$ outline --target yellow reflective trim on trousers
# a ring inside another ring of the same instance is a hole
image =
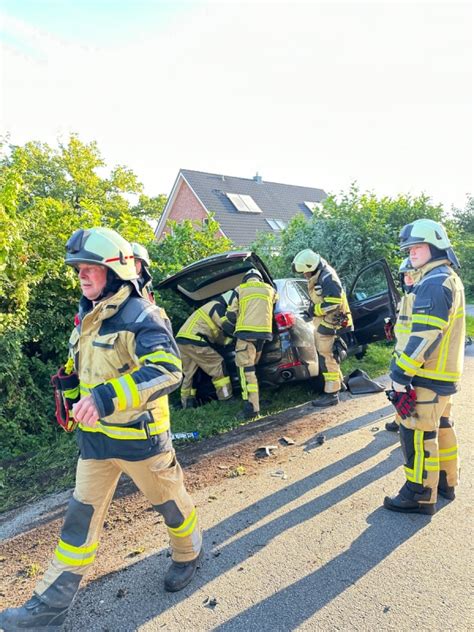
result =
[[[412,314],[412,323],[432,325],[441,329],[444,329],[450,322],[435,316],[422,314]]]
[[[99,543],[97,542],[85,547],[78,547],[70,544],[61,539],[60,538],[58,545],[64,550],[70,552],[79,554],[86,553],[90,553],[95,551],[98,547]]]
[[[406,329],[400,326],[395,325],[394,330],[395,334],[410,334],[411,332],[411,328]]]
[[[456,445],[449,448],[439,449],[439,452],[440,456],[443,455],[447,455],[451,453],[454,453],[458,451],[458,445]]]
[[[458,455],[457,453],[450,456],[448,456],[440,457],[440,462],[442,462],[456,460],[458,459]]]
[[[325,380],[328,381],[335,381],[339,379],[339,377],[340,377],[338,372],[323,372],[322,374]]]
[[[415,454],[413,471],[414,479],[412,482],[422,484],[423,479],[424,453],[424,431],[418,430],[414,430],[414,446]]]
[[[429,458],[425,458],[424,469],[427,471],[437,471],[440,469],[439,465],[439,461],[440,461],[439,457],[427,457]]]
[[[216,388],[219,388],[226,385],[230,384],[231,380],[230,381],[230,377],[226,376],[227,377],[220,378],[213,380],[212,381],[212,382]]]
[[[87,547],[75,547],[61,540],[59,540],[55,553],[56,558],[63,563],[70,566],[85,566],[91,564],[95,560],[97,547],[98,547],[98,542],[95,543]]]
[[[79,428],[84,432],[101,433],[112,439],[121,440],[145,440],[148,438],[145,430],[143,429],[130,428],[125,426],[105,426],[99,421],[97,426],[93,428],[79,424]],[[169,415],[166,419],[159,422],[154,422],[148,425],[149,432],[151,436],[158,435],[170,429]]]
[[[167,363],[175,365],[180,371],[182,368],[182,363],[180,359],[176,356],[163,350],[159,350],[149,354],[147,354],[139,358],[139,359],[142,364],[145,360],[156,361],[163,361]]]
[[[258,384],[251,383],[247,383],[247,392],[250,393],[254,393],[258,392]]]
[[[168,527],[169,532],[173,535],[177,537],[185,537],[191,534],[196,526],[197,520],[197,515],[195,507],[188,517],[183,522],[179,527],[174,528]]]
[[[242,397],[243,401],[248,399],[247,384],[245,377],[244,367],[239,367],[239,372],[241,385]]]

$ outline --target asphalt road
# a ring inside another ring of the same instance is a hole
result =
[[[382,429],[386,420],[393,417],[382,394],[349,399],[337,424],[325,431],[326,442],[319,446],[312,435],[302,441],[295,435],[296,445],[280,450],[279,462],[272,458],[253,476],[240,476],[201,490],[195,496],[205,529],[206,558],[194,581],[180,594],[163,593],[162,582],[167,561],[162,539],[157,540],[157,551],[117,572],[93,581],[81,592],[74,605],[66,630],[144,630],[244,632],[256,630],[323,630],[466,631],[474,629],[472,609],[472,466],[468,458],[474,439],[472,428],[472,397],[474,381],[474,346],[468,347],[462,389],[455,399],[454,412],[462,456],[462,479],[455,502],[439,501],[436,516],[394,514],[380,507],[385,494],[395,493],[403,482],[402,459],[397,436]],[[275,476],[282,469],[286,478]],[[291,436],[291,425],[284,431]]]

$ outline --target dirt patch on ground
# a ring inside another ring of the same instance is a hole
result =
[[[235,476],[256,476],[263,464],[267,468],[270,460],[276,467],[284,465],[295,451],[326,427],[335,424],[347,408],[343,405],[327,412],[317,412],[309,403],[276,415],[268,417],[220,436],[178,450],[178,458],[185,471],[187,489],[192,492]],[[111,572],[117,572],[129,565],[132,559],[167,546],[166,529],[160,516],[153,511],[146,500],[137,490],[131,481],[125,480],[119,486],[105,522],[99,554],[86,583]],[[32,520],[23,532],[0,545],[0,557],[2,580],[0,587],[0,607],[17,605],[29,598],[36,582],[48,564],[58,539],[66,505],[63,497],[62,503],[44,519],[39,516]],[[269,456],[257,456],[256,449],[268,445],[277,445],[278,449]],[[280,440],[286,435],[295,441],[294,445],[288,445]],[[21,510],[9,513],[11,518]],[[212,496],[207,501],[212,502]]]

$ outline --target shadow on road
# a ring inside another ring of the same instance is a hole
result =
[[[284,535],[287,530],[317,516],[400,466],[401,458],[398,450],[383,461],[349,479],[335,488],[246,533],[242,532],[322,484],[367,461],[398,441],[398,436],[381,432],[373,435],[369,444],[339,460],[320,469],[307,477],[263,498],[208,529],[205,534],[206,558],[203,567],[190,585],[178,594],[163,593],[162,582],[165,569],[163,550],[121,571],[117,571],[90,583],[80,594],[73,607],[67,629],[78,629],[81,623],[81,611],[88,612],[94,609],[97,616],[93,629],[102,630],[111,626],[117,630],[117,621],[122,621],[124,630],[131,630],[151,620],[188,597],[214,579],[240,564],[275,538]],[[411,521],[401,538],[386,539],[391,528],[379,518],[379,510],[370,516],[371,527],[345,552],[311,575],[301,580],[284,591],[284,598],[280,603],[278,596],[269,598],[235,618],[250,622],[246,629],[265,628],[274,630],[287,597],[299,604],[294,614],[294,625],[303,621],[372,568],[426,523],[424,519]],[[374,413],[342,424],[334,432],[359,428],[374,423]],[[301,604],[298,595],[299,586],[306,582],[315,588],[315,599],[309,604]],[[98,599],[102,599],[110,586],[111,592],[106,601],[110,613],[97,611],[94,607]],[[116,599],[118,574],[122,577],[127,590],[126,598]],[[265,622],[264,610],[269,605],[272,609],[272,624]],[[212,548],[219,550],[218,558],[208,554]],[[377,411],[377,421],[383,411]],[[153,582],[146,581],[152,575]]]

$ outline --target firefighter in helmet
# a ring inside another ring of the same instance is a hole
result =
[[[131,242],[137,275],[138,275],[138,281],[142,296],[151,302],[155,302],[152,285],[152,279],[150,271],[151,263],[148,251],[144,246],[136,242]]]
[[[408,313],[411,313],[412,306],[414,295],[412,291],[414,286],[420,277],[420,272],[416,270],[411,264],[409,258],[405,258],[402,262],[399,268],[399,280],[402,291],[402,295],[395,325],[391,325],[389,340],[396,338],[395,353],[400,349],[404,348],[407,338],[410,334],[407,324],[408,318]],[[398,432],[400,423],[400,418],[397,413],[394,420],[385,424],[386,430],[393,432]]]
[[[94,561],[104,520],[120,476],[125,471],[164,519],[171,543],[172,561],[165,575],[165,590],[176,591],[187,585],[196,571],[202,540],[194,503],[185,489],[182,470],[176,458],[171,441],[168,395],[179,386],[181,379],[181,361],[168,321],[163,319],[160,310],[140,296],[132,249],[129,243],[113,230],[102,228],[75,231],[66,244],[66,264],[76,268],[82,292],[79,308],[80,319],[69,340],[71,369],[68,378],[76,378],[76,394],[72,412],[80,454],[77,466],[75,490],[68,507],[58,543],[51,564],[36,586],[33,597],[19,608],[10,608],[0,613],[0,629],[7,631],[21,629],[55,629],[62,625],[82,579]],[[70,402],[73,395],[71,388],[68,393]]]
[[[260,412],[259,388],[256,373],[256,366],[259,362],[265,340],[272,340],[273,316],[274,305],[277,299],[277,294],[274,287],[264,282],[262,275],[255,267],[245,273],[240,284],[236,289],[231,299],[223,321],[224,332],[236,338],[235,361],[239,371],[244,407],[243,414],[247,419],[257,416]]]
[[[230,343],[232,339],[225,335],[222,328],[222,320],[228,307],[224,297],[220,296],[206,303],[190,315],[178,332],[176,337],[182,360],[184,377],[181,386],[181,400],[183,408],[191,408],[196,406],[196,391],[193,385],[193,379],[199,367],[209,375],[215,388],[218,400],[223,401],[232,398],[232,386],[223,357],[218,349]]]
[[[403,339],[397,347],[390,369],[392,389],[388,394],[400,417],[400,440],[404,457],[405,482],[396,497],[385,497],[384,505],[388,510],[409,513],[435,514],[438,494],[450,500],[455,499],[455,488],[458,482],[458,450],[456,436],[450,416],[453,397],[463,370],[465,327],[465,300],[463,284],[456,271],[459,264],[443,225],[430,219],[419,219],[403,227],[400,233],[400,246],[404,252],[408,251],[410,262],[420,276],[413,287],[412,298],[406,311]]]
[[[303,273],[308,282],[308,289],[313,308],[315,332],[315,347],[319,357],[320,367],[324,380],[324,395],[312,402],[315,407],[324,407],[337,405],[342,384],[342,376],[338,361],[334,353],[334,345],[337,335],[352,330],[352,318],[345,292],[336,271],[317,253],[310,249],[306,249],[299,252],[294,258],[292,266],[294,272]]]

